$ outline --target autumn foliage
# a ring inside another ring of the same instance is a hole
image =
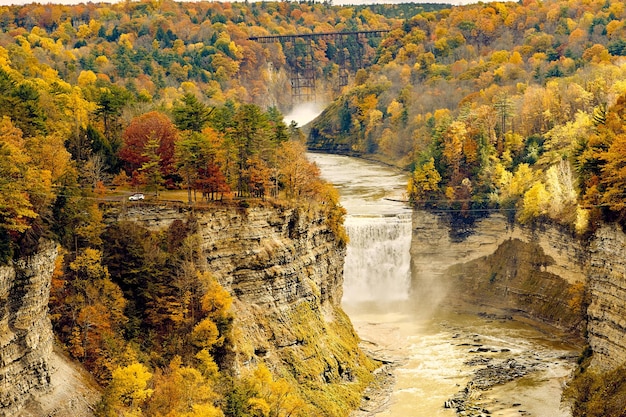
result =
[[[311,128],[308,144],[314,148],[366,154],[407,168],[413,172],[408,191],[410,200],[422,207],[429,207],[468,224],[476,218],[501,210],[522,222],[556,221],[580,232],[588,231],[598,219],[623,219],[620,172],[623,158],[619,136],[623,120],[613,114],[619,113],[624,92],[624,23],[626,16],[623,5],[617,1],[583,3],[554,1],[531,3],[495,3],[471,5],[418,14],[408,19],[383,40],[375,66],[331,104]]]
[[[268,15],[277,28],[287,19],[296,29],[291,13],[298,9],[306,23],[335,20],[338,12],[325,5],[264,5],[188,4],[188,8],[169,1],[102,5],[0,6],[0,263],[34,253],[41,238],[57,240],[62,246],[51,289],[50,314],[56,336],[73,358],[83,363],[105,390],[96,415],[199,416],[272,415],[311,415],[297,390],[262,366],[237,379],[228,375],[233,340],[231,297],[201,264],[197,225],[192,217],[158,233],[128,222],[105,223],[102,203],[115,199],[121,208],[132,191],[160,194],[166,188],[188,190],[187,204],[198,205],[241,198],[240,207],[271,199],[279,205],[321,206],[339,242],[347,240],[341,225],[344,213],[330,187],[320,179],[318,169],[305,158],[299,129],[285,125],[281,111],[290,105],[283,62],[296,53],[271,46],[268,50],[246,39],[253,33],[269,33]],[[324,60],[331,80],[333,63]],[[288,157],[289,164],[281,163],[280,157]],[[252,26],[240,26],[244,19]],[[368,46],[370,58],[375,50]]]
[[[175,143],[178,139],[178,131],[169,118],[165,114],[154,111],[143,114],[133,119],[124,131],[122,136],[123,144],[119,152],[119,156],[127,165],[127,170],[129,174],[140,169],[151,160],[147,148],[149,141],[155,141],[157,145],[155,151],[158,158],[158,168],[162,176],[166,177],[173,174],[175,170],[174,163],[174,147]]]
[[[374,157],[410,170],[407,192],[411,204],[451,216],[463,229],[478,217],[499,211],[523,223],[553,221],[585,234],[602,220],[626,222],[626,133],[624,127],[626,103],[626,8],[621,0],[481,3],[458,7],[412,4],[333,7],[330,2],[175,2],[167,0],[105,4],[0,6],[0,263],[34,252],[41,238],[56,239],[63,247],[63,260],[56,267],[51,295],[51,314],[56,334],[73,357],[82,361],[107,388],[99,414],[165,416],[314,415],[286,385],[261,366],[238,379],[228,377],[219,369],[231,343],[230,295],[196,262],[199,246],[193,217],[159,234],[128,223],[105,224],[100,204],[106,198],[123,199],[136,190],[159,194],[166,188],[186,190],[186,204],[199,206],[237,199],[240,208],[269,199],[303,207],[316,204],[341,245],[348,241],[341,224],[345,213],[333,188],[319,179],[318,168],[305,159],[301,130],[284,124],[282,114],[292,108],[290,68],[303,68],[309,51],[319,99],[331,103],[310,128],[308,147]],[[261,44],[248,38],[256,36],[353,31],[388,30],[383,38]],[[350,72],[348,87],[338,81],[346,69]]]

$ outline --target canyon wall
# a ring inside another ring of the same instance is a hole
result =
[[[211,272],[233,296],[234,323],[231,367],[236,374],[264,362],[277,377],[285,378],[320,415],[344,416],[359,405],[362,392],[372,379],[372,372],[377,365],[358,348],[359,339],[341,308],[345,244],[338,240],[327,223],[323,212],[310,207],[299,209],[272,205],[250,208],[224,205],[193,212],[184,207],[139,205],[129,208],[115,207],[108,212],[107,222],[132,221],[154,230],[163,230],[177,220],[184,222],[191,220],[197,224],[201,242],[201,267]],[[83,374],[59,352],[53,350],[53,336],[48,313],[50,282],[56,258],[56,245],[48,242],[37,255],[0,269],[0,417],[32,417],[46,415],[81,417],[91,415],[100,393],[90,377]]]
[[[88,417],[93,416],[94,405],[99,401],[101,389],[87,372],[78,364],[69,359],[55,344],[51,323],[48,314],[48,304],[52,274],[54,270],[57,256],[57,245],[49,241],[41,244],[38,252],[33,256],[22,258],[8,266],[0,266],[0,417],[39,417],[43,416],[66,417]]]
[[[593,352],[593,365],[605,371],[626,363],[626,234],[616,225],[603,225],[590,237],[582,239],[556,225],[524,226],[508,222],[504,216],[495,214],[478,221],[464,238],[454,237],[448,221],[431,213],[416,210],[413,217],[412,265],[415,297],[421,300],[424,306],[463,301],[474,308],[483,309],[496,308],[546,323],[574,336],[585,337]]]
[[[28,400],[34,395],[41,395],[50,389],[51,372],[50,367],[53,345],[53,337],[51,324],[47,314],[51,275],[53,271],[56,254],[56,247],[52,242],[45,243],[36,255],[22,259],[9,266],[0,267],[0,417],[17,416]]]
[[[301,390],[302,397],[325,415],[345,415],[359,404],[362,391],[371,380],[371,372],[376,365],[358,349],[358,339],[349,320],[340,307],[345,249],[328,226],[322,212],[278,206],[244,208],[221,206],[193,213],[184,208],[142,206],[113,214],[108,221],[134,221],[152,229],[164,229],[177,220],[186,221],[193,215],[201,238],[203,267],[210,271],[234,297],[235,343],[232,363],[235,373],[265,362],[275,374],[288,379]],[[461,299],[480,309],[498,308],[544,322],[574,334],[582,334],[586,327],[587,340],[594,352],[593,360],[596,366],[607,369],[623,364],[626,357],[626,234],[606,224],[586,242],[555,226],[527,227],[511,224],[504,216],[494,215],[478,221],[462,239],[452,232],[448,222],[431,213],[416,211],[413,217],[412,269],[414,298],[418,299],[426,314],[435,305]],[[42,246],[41,252],[12,266],[0,267],[0,417],[45,415],[24,408],[32,397],[46,398],[54,388],[54,367],[53,338],[47,312],[48,293],[57,249],[51,243]],[[55,410],[58,402],[49,399],[48,406],[34,410]]]
[[[589,285],[590,303],[587,310],[588,320],[587,327],[589,344],[593,352],[592,363],[603,370],[610,370],[626,363],[626,236],[618,225],[604,225],[598,229],[589,245]]]
[[[291,381],[293,386],[298,388],[308,403],[317,407],[321,415],[343,416],[359,405],[362,391],[369,382],[375,365],[358,348],[359,341],[348,318],[340,307],[342,292],[345,249],[328,226],[323,213],[312,209],[269,206],[246,208],[219,206],[193,213],[201,239],[203,267],[210,271],[233,296],[235,342],[232,366],[235,372],[252,367],[261,362],[267,364],[274,373]],[[177,220],[185,221],[193,214],[184,209],[146,207],[119,214],[115,219],[138,222],[151,229],[163,229]]]
[[[588,257],[585,244],[557,226],[544,225],[540,228],[533,228],[511,223],[504,216],[497,214],[478,220],[464,237],[456,237],[451,231],[449,221],[431,213],[416,211],[414,215],[412,255],[416,293],[433,304],[462,301],[476,308],[496,308],[527,316],[581,337],[584,331],[584,292],[586,281]]]

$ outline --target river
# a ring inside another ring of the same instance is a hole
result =
[[[309,154],[309,158],[318,164],[324,178],[335,185],[339,191],[342,204],[348,212],[345,224],[350,239],[345,262],[343,307],[350,317],[367,350],[392,362],[393,383],[389,394],[371,404],[365,403],[356,416],[426,417],[468,415],[567,417],[572,414],[560,402],[562,389],[574,367],[579,348],[562,342],[559,336],[514,319],[502,311],[483,314],[470,308],[453,309],[443,293],[437,300],[441,300],[434,309],[420,298],[428,289],[411,287],[418,280],[411,276],[410,257],[413,212],[402,202],[407,176],[390,168],[349,157],[323,154]]]

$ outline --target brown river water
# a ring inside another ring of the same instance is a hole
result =
[[[482,312],[479,308],[460,304],[458,300],[447,300],[444,294],[436,298],[442,300],[434,307],[420,299],[420,288],[412,288],[412,282],[409,251],[412,237],[411,222],[412,211],[401,202],[406,182],[406,175],[389,168],[350,157],[322,154],[309,154],[309,158],[318,164],[324,178],[338,187],[342,203],[348,212],[345,224],[350,238],[345,262],[343,307],[350,317],[366,349],[374,355],[392,363],[386,371],[392,375],[388,394],[380,393],[369,405],[366,401],[357,416],[429,417],[467,415],[566,417],[571,415],[568,408],[561,403],[562,390],[574,367],[581,348],[562,341],[558,334],[510,316],[505,312]],[[459,401],[466,405],[458,407]]]

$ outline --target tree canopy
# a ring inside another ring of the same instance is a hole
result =
[[[563,0],[479,3],[458,7],[409,3],[395,5],[333,6],[331,2],[177,2],[166,0],[105,4],[0,6],[0,263],[33,252],[42,237],[57,239],[63,247],[51,289],[51,316],[57,336],[73,357],[83,362],[107,388],[99,415],[316,415],[301,405],[299,395],[262,367],[235,380],[218,370],[231,339],[230,296],[193,260],[199,249],[193,217],[159,234],[128,223],[104,224],[101,202],[135,190],[186,189],[188,204],[217,204],[217,200],[237,200],[242,210],[254,200],[281,199],[278,204],[317,204],[341,245],[348,241],[341,224],[345,212],[334,189],[320,180],[317,167],[306,160],[298,126],[286,126],[281,115],[292,108],[290,69],[310,65],[320,100],[332,102],[310,128],[309,147],[371,156],[411,170],[407,197],[417,206],[444,212],[470,224],[477,217],[502,209],[520,222],[553,221],[585,234],[601,219],[626,223],[626,138],[625,134],[626,80],[626,9],[621,1],[567,1]],[[262,44],[249,39],[257,36],[356,31],[386,30],[384,38]],[[339,80],[350,70],[347,87]]]

